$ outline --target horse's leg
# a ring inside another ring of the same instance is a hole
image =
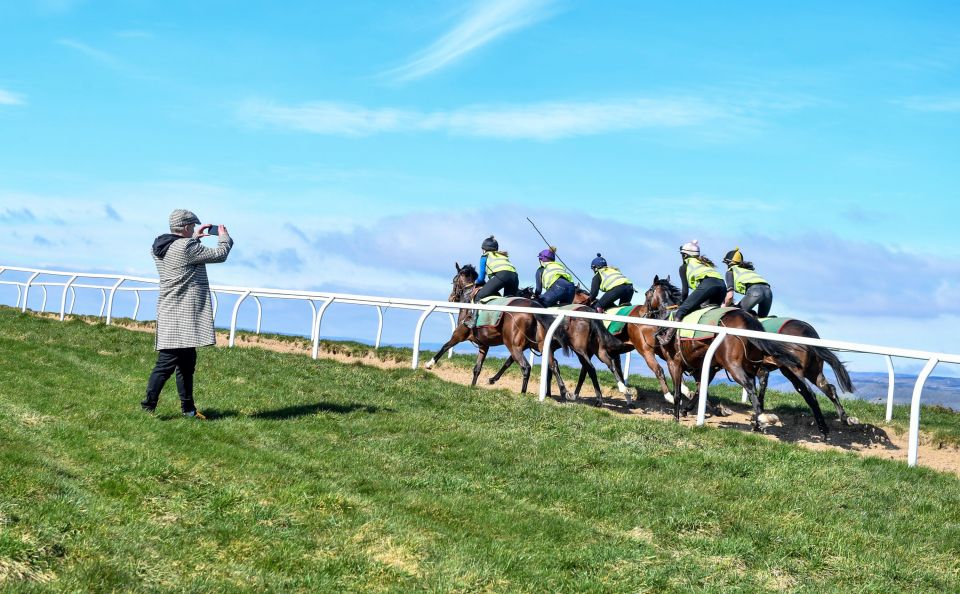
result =
[[[549,377],[554,376],[556,377],[560,398],[564,400],[576,400],[576,397],[568,391],[562,379],[560,372],[559,362],[552,352],[550,359],[550,363],[548,375],[548,394],[550,389]]]
[[[580,392],[587,375],[586,369],[581,358],[580,363],[581,363],[581,367],[578,379],[574,393],[575,397],[579,397]]]
[[[595,391],[595,395],[597,400],[597,406],[602,406],[605,404],[603,399],[602,390],[597,375],[595,367],[589,359],[578,352],[577,354],[581,367],[581,374],[587,374],[590,378]]]
[[[526,393],[531,371],[531,367],[523,354],[523,348],[516,345],[510,345],[509,350],[514,361],[516,361],[521,367],[522,378],[521,393]]]
[[[763,410],[765,406],[765,394],[767,389],[770,371],[770,370],[765,367],[761,366],[758,372],[759,387],[758,388],[758,397],[761,410]]]
[[[668,368],[674,387],[673,396],[674,400],[673,404],[675,421],[679,423],[680,415],[680,404],[683,396],[679,388],[681,384],[683,371],[681,365],[674,359],[668,360]]]
[[[803,379],[799,377],[790,369],[785,368],[780,369],[786,378],[789,380],[796,390],[804,399],[813,412],[817,425],[824,437],[828,434],[829,430],[816,397],[810,390]]]
[[[473,371],[473,376],[471,386],[476,386],[477,380],[488,352],[489,348],[488,346],[480,346],[478,352],[476,362]]]
[[[747,373],[740,363],[736,361],[729,360],[730,364],[723,365],[731,377],[731,379],[746,389],[751,400],[753,412],[751,421],[751,425],[754,431],[761,431],[761,419],[762,411],[755,384],[755,378]]]
[[[458,344],[465,341],[469,336],[470,332],[470,328],[462,324],[460,324],[449,339],[432,358],[427,361],[424,365],[425,369],[431,369],[438,363],[440,359],[449,349]]]
[[[488,381],[489,385],[493,385],[499,380],[509,367],[511,367],[514,361],[512,357],[508,357],[495,375],[491,377]]]
[[[855,417],[849,417],[843,407],[835,388],[826,378],[822,371],[822,362],[816,374],[815,379],[811,379],[833,404],[837,410],[841,424],[852,426],[859,424],[859,420]]]

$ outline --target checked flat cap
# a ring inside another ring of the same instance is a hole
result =
[[[170,230],[180,229],[190,224],[200,224],[199,218],[191,211],[184,209],[176,209],[170,214],[169,221]]]

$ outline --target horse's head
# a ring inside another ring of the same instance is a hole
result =
[[[458,263],[455,263],[457,273],[452,280],[452,289],[447,301],[452,302],[469,302],[475,281],[480,277],[473,265],[467,264],[461,267]]]
[[[648,312],[661,311],[679,305],[680,301],[680,290],[670,282],[669,276],[663,279],[656,275],[651,286],[645,293],[645,306]]]
[[[534,289],[528,286],[523,288],[518,291],[517,296],[528,299],[534,299]]]

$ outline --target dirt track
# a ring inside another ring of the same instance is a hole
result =
[[[908,446],[906,432],[897,433],[896,429],[867,424],[850,427],[839,427],[834,420],[831,424],[831,432],[825,440],[816,428],[811,414],[793,414],[779,417],[783,425],[771,427],[764,434],[769,439],[799,444],[810,449],[844,451],[906,462]],[[642,390],[634,404],[636,408],[628,409],[622,396],[614,390],[605,393],[605,406],[608,410],[627,415],[636,415],[668,421],[673,419],[672,405],[668,404],[660,394]],[[960,449],[934,444],[921,432],[918,460],[920,465],[960,476]],[[288,342],[257,336],[239,335],[236,341],[237,346],[263,348],[279,352],[298,354],[310,354],[301,343]],[[734,405],[730,416],[707,418],[706,425],[751,432],[749,405]],[[381,369],[407,368],[409,363],[382,360],[371,355],[360,357],[320,350],[321,358],[351,363],[358,361]],[[469,370],[447,365],[442,361],[430,372],[445,380],[468,385],[473,376]],[[510,375],[504,376],[495,387],[488,386],[486,380],[495,371],[486,368],[478,385],[486,389],[506,389],[519,394],[520,378]],[[153,332],[152,324],[122,324],[128,329]],[[532,395],[538,392],[539,378],[532,374],[528,390]],[[228,336],[224,333],[217,332],[217,346],[226,346]],[[681,420],[684,425],[695,425],[695,414]],[[596,405],[595,397],[591,396],[580,405]]]

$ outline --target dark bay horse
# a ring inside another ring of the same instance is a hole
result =
[[[815,394],[808,398],[804,395],[805,391],[809,392],[805,379],[817,386],[833,404],[837,411],[841,424],[851,426],[859,424],[858,418],[848,416],[839,399],[836,389],[826,378],[823,372],[824,363],[828,363],[833,370],[841,390],[846,393],[853,393],[854,387],[845,366],[833,352],[825,348],[798,344],[782,343],[799,361],[799,366],[786,365],[770,357],[758,375],[759,383],[758,395],[762,411],[770,371],[780,369],[795,388],[807,401],[816,403]],[[812,338],[821,338],[814,327],[807,322],[791,318],[785,318],[776,332],[785,335]],[[822,430],[825,423],[818,404],[815,408],[811,405],[818,424]]]
[[[468,340],[479,348],[474,370],[471,386],[475,386],[490,347],[504,345],[510,353],[510,357],[495,378],[499,377],[514,360],[520,365],[522,373],[522,393],[526,392],[532,367],[523,355],[525,350],[532,349],[540,351],[544,336],[544,324],[548,325],[553,318],[538,320],[533,314],[503,312],[496,326],[478,326],[474,328],[466,323],[471,315],[477,315],[474,310],[463,308],[459,311],[457,327],[451,337],[431,359],[426,362],[425,368],[430,369],[436,364],[445,352],[457,344]],[[459,303],[470,303],[477,289],[475,283],[479,275],[473,266],[455,264],[457,273],[452,280],[452,289],[447,301]],[[560,377],[558,364],[553,357],[551,363],[551,375],[556,375],[561,396],[567,398],[567,390]],[[520,299],[512,304],[518,307],[541,307],[538,303],[528,299]]]
[[[750,397],[753,408],[751,423],[754,430],[762,430],[762,412],[754,382],[767,356],[789,365],[799,365],[797,358],[780,343],[759,339],[729,336],[719,344],[711,362],[708,383],[721,368],[725,370],[730,378],[744,388]],[[683,372],[691,372],[697,381],[698,391],[706,352],[715,339],[683,340],[678,333],[672,342],[661,346],[674,386],[674,418],[679,421],[683,396],[680,388]],[[763,332],[763,326],[754,316],[742,310],[734,309],[724,314],[717,323],[717,326]],[[678,290],[667,281],[657,278],[647,293],[647,306],[655,300],[667,308],[677,304]],[[683,412],[687,412],[696,404],[692,397]]]

